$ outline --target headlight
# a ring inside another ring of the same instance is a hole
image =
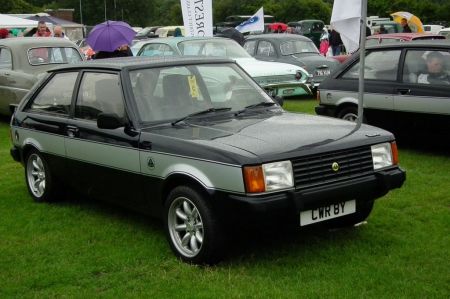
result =
[[[372,157],[374,170],[376,170],[393,165],[398,164],[398,157],[396,143],[395,142],[391,143],[384,143],[371,146]]]
[[[273,191],[290,188],[294,186],[293,180],[293,176],[292,165],[290,161],[283,161],[277,162],[264,164],[259,166],[252,166],[244,167],[243,171],[245,184],[247,192],[252,193],[259,193],[269,191]]]

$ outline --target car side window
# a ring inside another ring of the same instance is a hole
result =
[[[366,56],[365,65],[365,69],[364,73],[365,79],[372,80],[395,81],[397,77],[398,66],[401,50],[386,50],[384,51],[375,51],[369,52]],[[341,76],[341,78],[348,79],[358,79],[359,75],[359,61],[355,64]]]
[[[443,85],[450,85],[450,55],[449,51],[410,50],[406,53],[403,71],[403,82],[420,84]]]
[[[272,43],[265,41],[260,41],[258,45],[257,54],[259,56],[275,56],[275,51],[273,46]]]
[[[244,46],[243,46],[246,51],[251,55],[253,56],[255,52],[256,42],[257,41],[249,41],[245,42]]]
[[[173,50],[172,50],[170,46],[163,44],[148,44],[143,47],[141,54],[139,55],[142,56],[174,56],[175,54]]]
[[[0,69],[12,70],[12,57],[11,52],[9,49],[5,48],[0,48]]]
[[[101,113],[113,113],[122,118],[125,117],[125,111],[121,87],[119,81],[119,77],[117,74],[103,73],[92,73],[84,73],[81,83],[75,108],[75,117],[77,118],[89,120],[97,120],[98,114]]]
[[[69,115],[71,104],[74,86],[79,72],[67,72],[65,73],[56,73],[51,79],[32,101],[31,104],[27,110],[39,111],[64,115]]]

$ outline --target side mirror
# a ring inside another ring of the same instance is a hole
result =
[[[97,117],[97,127],[101,129],[115,129],[126,126],[122,118],[120,118],[117,114],[113,113],[99,113]]]
[[[284,103],[284,98],[280,96],[274,96],[273,98],[275,101],[276,102],[282,107]]]

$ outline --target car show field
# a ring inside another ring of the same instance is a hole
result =
[[[214,297],[225,298],[236,297],[257,298],[322,297],[371,298],[384,296],[418,298],[428,297],[443,298],[448,296],[449,217],[448,168],[450,157],[438,151],[420,150],[413,147],[399,147],[400,164],[406,169],[408,176],[403,188],[392,191],[378,202],[367,222],[355,228],[330,231],[322,228],[305,228],[281,232],[276,225],[263,230],[254,230],[251,240],[244,234],[236,234],[225,261],[213,267],[192,266],[181,262],[172,255],[165,241],[162,223],[144,216],[85,198],[76,194],[69,194],[65,200],[49,204],[35,204],[26,191],[23,168],[12,160],[9,154],[10,145],[8,120],[0,122],[0,221],[1,281],[0,296],[4,298],[13,297],[85,297],[89,296],[102,297]],[[285,101],[285,109],[312,112],[316,100]]]

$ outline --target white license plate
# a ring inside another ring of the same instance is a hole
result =
[[[351,200],[349,201],[343,202],[329,205],[329,206],[320,207],[316,209],[304,211],[300,212],[300,226],[303,226],[323,221],[335,218],[354,213],[356,212],[356,200]]]
[[[330,75],[330,71],[329,69],[325,69],[323,70],[316,70],[316,71],[315,75],[318,76],[326,76]]]

